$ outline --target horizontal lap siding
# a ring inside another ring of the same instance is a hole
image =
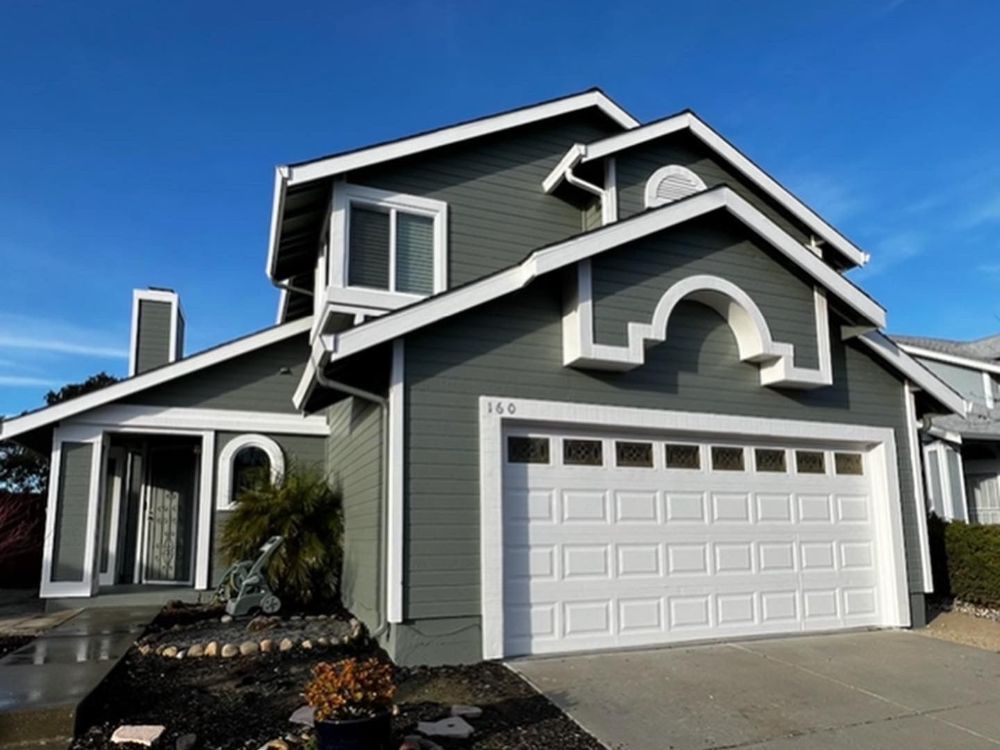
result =
[[[484,395],[727,414],[887,426],[896,429],[909,571],[913,582],[920,581],[911,478],[904,432],[905,421],[901,382],[853,344],[846,344],[832,331],[834,386],[811,391],[778,390],[759,386],[757,367],[739,362],[734,338],[728,326],[715,313],[696,303],[681,303],[669,325],[667,342],[648,349],[646,365],[625,374],[580,370],[562,366],[561,289],[554,278],[544,278],[523,291],[410,336],[406,340],[407,455],[408,459],[405,586],[408,619],[479,615],[479,458],[478,397]]]
[[[381,409],[373,404],[353,399],[346,399],[327,410],[330,433],[327,443],[327,462],[331,485],[342,494],[344,529],[343,546],[342,597],[345,606],[371,627],[378,620],[381,607],[379,600],[381,568],[380,564],[382,541],[382,424]]]
[[[648,180],[656,170],[664,166],[674,164],[686,167],[699,176],[709,189],[721,184],[729,185],[732,189],[774,221],[783,229],[801,242],[808,243],[810,236],[805,227],[740,173],[715,156],[710,149],[690,133],[683,132],[664,137],[632,148],[616,155],[616,164],[618,191],[619,218],[624,219],[645,210],[645,187]]]
[[[121,402],[157,406],[297,413],[292,402],[292,396],[304,370],[309,351],[307,335],[303,334],[259,349],[135,394]]]
[[[152,300],[140,300],[139,307],[138,333],[136,347],[136,372],[140,373],[167,364],[170,360],[170,334],[172,305],[168,302]]]
[[[622,346],[628,343],[627,326],[629,322],[649,322],[662,295],[675,283],[695,274],[715,275],[735,284],[747,292],[760,308],[776,341],[790,343],[795,346],[795,364],[804,367],[818,367],[818,351],[812,282],[790,269],[790,262],[760,241],[748,236],[749,232],[721,214],[695,221],[600,255],[593,262],[595,342]]]
[[[326,455],[326,438],[317,436],[275,435],[267,435],[279,445],[285,458],[286,468],[295,465],[325,473]],[[210,585],[216,586],[230,563],[221,550],[221,536],[226,522],[231,515],[231,511],[214,511],[211,546]],[[215,471],[214,476],[219,477],[219,457],[222,451],[230,441],[245,433],[219,432],[216,435]],[[213,508],[217,507],[218,485],[213,490]]]
[[[93,447],[90,443],[62,443],[57,495],[58,500],[51,578],[57,582],[82,582],[86,545],[87,516],[89,501]]]
[[[396,160],[387,165],[349,173],[347,180],[352,183],[445,201],[449,208],[449,254],[448,285],[453,288],[517,263],[536,248],[580,233],[583,225],[582,210],[542,191],[542,181],[575,142],[589,142],[616,131],[604,117],[588,111],[551,119],[415,157]]]

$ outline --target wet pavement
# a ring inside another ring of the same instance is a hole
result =
[[[79,706],[124,655],[159,611],[159,607],[86,609],[37,637],[34,641],[0,659],[0,748],[33,741],[50,745],[71,740]]]

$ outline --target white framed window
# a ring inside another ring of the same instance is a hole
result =
[[[271,481],[276,482],[283,476],[286,468],[284,455],[282,449],[272,438],[258,434],[245,434],[230,440],[224,447],[219,455],[216,501],[217,510],[224,511],[233,510],[238,503],[239,493],[258,477],[261,471],[269,472]]]
[[[330,287],[350,292],[340,296],[343,301],[366,305],[395,308],[443,291],[447,285],[447,204],[441,201],[340,182],[335,185],[331,218],[330,271]]]
[[[668,165],[655,171],[646,183],[645,192],[645,207],[650,208],[668,204],[708,188],[702,179],[690,169],[679,165]]]

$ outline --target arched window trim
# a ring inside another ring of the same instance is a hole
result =
[[[234,463],[235,458],[241,449],[248,447],[255,447],[261,449],[267,454],[270,464],[271,480],[276,481],[285,473],[285,458],[281,447],[272,439],[264,435],[256,434],[249,434],[239,436],[229,441],[222,450],[219,456],[216,495],[216,509],[220,511],[229,511],[234,509],[236,504],[232,496],[232,483]]]
[[[693,185],[692,194],[708,189],[705,183],[694,171],[679,165],[668,165],[655,171],[646,183],[645,190],[645,208],[652,208],[670,203],[680,199],[678,198],[672,200],[663,198],[658,196],[658,189],[664,179],[675,176],[682,177]]]

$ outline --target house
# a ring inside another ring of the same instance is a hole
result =
[[[321,462],[343,495],[345,518],[344,600],[400,663],[441,662],[796,632],[921,625],[931,580],[916,420],[965,412],[963,398],[884,335],[886,311],[844,274],[867,261],[865,253],[689,110],[642,125],[600,90],[588,91],[401,139],[277,168],[266,271],[280,292],[276,326],[204,352],[182,358],[184,318],[174,292],[136,291],[133,307],[133,377],[107,389],[3,423],[1,435],[53,453],[42,596],[98,597],[123,585],[211,587],[221,570],[214,540],[237,499],[243,469],[267,465],[278,476],[287,460]]]
[[[939,377],[968,402],[969,409],[966,415],[948,414],[929,416],[922,431],[922,454],[929,509],[943,519],[992,524],[1000,523],[1000,359],[1000,334],[967,342],[923,337],[893,336],[893,340],[904,350]]]

